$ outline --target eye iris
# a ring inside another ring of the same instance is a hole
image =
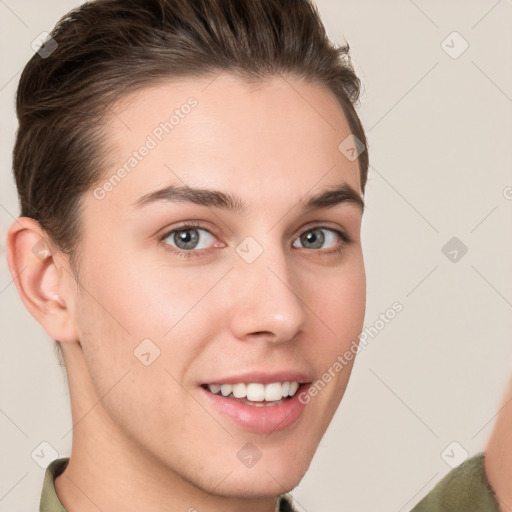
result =
[[[180,249],[189,249],[194,248],[197,243],[199,238],[197,229],[189,228],[184,230],[179,231],[174,234],[174,241]],[[193,233],[192,237],[188,233]],[[183,241],[184,245],[181,245]]]
[[[315,248],[319,248],[324,244],[325,237],[321,229],[316,229],[306,233],[301,236],[301,241],[303,244],[312,242]]]

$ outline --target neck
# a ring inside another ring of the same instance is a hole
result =
[[[149,453],[121,430],[105,411],[90,382],[82,357],[69,357],[69,353],[80,348],[68,349],[66,364],[72,405],[73,435],[72,450],[69,463],[64,472],[55,479],[55,490],[65,509],[70,511],[93,512],[100,510],[131,512],[172,512],[176,511],[201,512],[274,512],[276,498],[256,499],[216,495],[208,492],[186,480],[159,460],[156,455]],[[219,474],[219,483],[225,477]]]

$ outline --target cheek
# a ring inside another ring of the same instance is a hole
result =
[[[132,261],[127,258],[117,258],[115,263],[92,266],[88,270],[86,287],[89,297],[96,305],[88,308],[88,314],[93,312],[98,321],[95,330],[98,335],[118,333],[115,337],[130,338],[133,342],[147,338],[161,338],[190,313],[195,305],[208,288],[208,276],[198,276],[196,270],[187,271],[183,268],[170,269],[156,264],[146,263],[134,257]]]
[[[84,361],[94,392],[88,397],[91,401],[90,408],[102,397],[103,408],[115,423],[135,436],[140,436],[142,431],[148,431],[146,442],[150,442],[150,431],[168,429],[169,425],[181,425],[183,415],[188,412],[180,384],[184,371],[190,363],[193,351],[189,344],[183,342],[183,331],[173,336],[174,332],[162,337],[162,327],[165,332],[172,327],[172,322],[161,322],[158,329],[150,329],[157,315],[153,310],[151,319],[145,310],[145,301],[149,298],[143,293],[126,294],[134,282],[124,287],[120,284],[114,293],[104,280],[102,286],[90,287],[96,295],[84,293],[77,303],[77,320]],[[149,430],[146,422],[150,417],[152,426]],[[165,318],[165,314],[158,312],[159,319]]]
[[[325,329],[321,329],[326,335],[325,342],[328,352],[342,350],[348,345],[360,334],[364,318],[366,303],[366,281],[364,265],[362,259],[353,259],[347,266],[340,267],[339,271],[331,273],[323,278],[310,281],[308,285],[313,302],[311,308],[315,313],[319,322],[324,324]]]
[[[317,397],[322,406],[333,413],[343,394],[348,382],[356,356],[359,339],[363,326],[366,302],[366,281],[363,260],[359,258],[351,261],[349,265],[340,268],[339,272],[328,279],[323,280],[313,288],[315,306],[310,308],[316,313],[317,319],[311,326],[317,325],[322,334],[313,334],[312,339],[317,339],[316,346],[322,349],[312,351],[310,347],[304,348],[316,362],[318,373],[317,377],[322,381],[317,387],[319,391]],[[323,389],[329,390],[324,394]]]
[[[87,279],[82,286],[86,291],[79,297],[76,319],[80,338],[91,377],[105,389],[122,370],[132,369],[134,377],[141,369],[160,367],[164,377],[150,377],[172,380],[165,370],[169,371],[180,381],[192,363],[213,325],[218,325],[212,319],[212,315],[220,315],[222,310],[216,305],[210,304],[212,295],[206,294],[218,279],[216,272],[182,268],[171,268],[145,262],[141,258],[137,266],[129,258],[116,257],[97,265],[93,264],[82,273]],[[150,353],[151,366],[146,368],[137,357]],[[146,376],[151,372],[147,371],[141,380],[142,387],[150,385]]]

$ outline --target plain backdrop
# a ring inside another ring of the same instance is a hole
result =
[[[330,37],[339,44],[348,40],[355,67],[364,85],[359,111],[368,134],[371,166],[365,198],[368,207],[363,217],[363,247],[367,272],[367,307],[365,326],[372,326],[396,300],[404,309],[372,338],[359,354],[347,392],[302,482],[292,493],[299,511],[401,512],[410,510],[457,462],[482,450],[490,433],[512,365],[512,148],[512,5],[510,0],[453,1],[433,0],[317,0]],[[0,201],[1,258],[0,265],[1,365],[0,424],[0,511],[18,512],[38,509],[44,471],[30,456],[42,441],[50,443],[61,456],[69,456],[71,444],[69,399],[63,369],[57,365],[52,342],[22,305],[5,261],[5,233],[19,211],[11,169],[11,157],[16,127],[14,97],[21,70],[32,54],[31,42],[43,31],[50,31],[59,17],[81,2],[68,0],[0,0],[1,40],[0,95],[1,104]]]

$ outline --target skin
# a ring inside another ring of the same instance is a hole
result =
[[[494,491],[501,510],[504,512],[508,512],[512,511],[512,489],[510,483],[512,480],[512,438],[510,434],[512,430],[512,379],[510,379],[509,384],[500,407],[498,416],[494,425],[493,430],[486,447],[484,460],[486,474],[489,482]]]
[[[296,206],[303,197],[346,182],[361,195],[358,161],[349,161],[337,147],[351,132],[336,97],[322,86],[279,77],[252,85],[225,73],[212,81],[212,77],[150,86],[125,98],[112,109],[116,113],[105,122],[105,140],[109,142],[111,165],[104,173],[108,179],[163,119],[193,95],[199,103],[103,200],[87,194],[83,201],[80,282],[73,277],[67,257],[56,250],[46,233],[32,219],[20,218],[12,226],[8,234],[9,264],[24,304],[52,338],[61,341],[67,369],[74,429],[71,460],[65,472],[56,481],[57,494],[68,511],[185,511],[273,511],[277,496],[295,487],[303,477],[346,389],[353,363],[346,366],[307,405],[299,421],[285,429],[268,434],[248,432],[206,406],[199,392],[199,384],[250,370],[278,371],[285,366],[307,372],[316,380],[343,354],[362,331],[365,307],[365,273],[360,236],[362,210],[352,202],[304,213]],[[146,194],[166,185],[183,183],[235,193],[249,206],[244,214],[188,203],[155,203],[138,210],[130,206]],[[186,259],[170,251],[179,247],[163,234],[190,220],[202,221],[204,230],[199,256]],[[160,349],[160,356],[147,367],[132,352],[147,337]],[[251,235],[264,250],[250,265],[235,252],[238,245]],[[262,458],[251,468],[241,463],[236,453],[249,441],[262,452]],[[322,225],[326,242],[319,249],[300,242],[300,235]],[[37,258],[31,249],[43,238],[51,254]],[[343,229],[353,240],[347,244],[329,229]]]

